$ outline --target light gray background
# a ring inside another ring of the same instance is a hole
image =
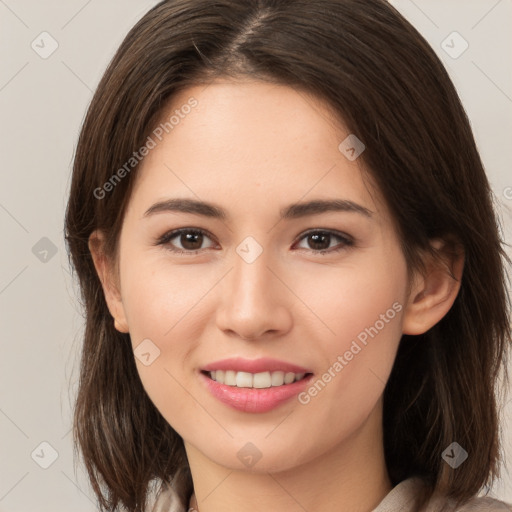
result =
[[[70,279],[63,237],[63,220],[68,191],[72,159],[79,129],[93,91],[113,54],[129,29],[156,1],[71,0],[66,2],[26,0],[0,0],[0,99],[1,127],[0,220],[2,244],[0,271],[1,348],[0,357],[0,512],[35,511],[60,511],[89,512],[97,510],[81,463],[74,469],[70,430],[72,405],[78,377],[77,367],[82,327],[76,284]],[[502,212],[505,238],[510,242],[512,221],[512,146],[510,137],[512,125],[511,34],[512,0],[393,0],[393,4],[419,29],[442,59],[455,83],[470,118],[482,157]],[[512,503],[511,463],[512,455],[512,399],[505,405],[504,438],[509,469],[504,468],[501,480],[489,494]],[[50,40],[38,36],[45,30],[58,42],[58,49],[45,60],[31,48],[31,42],[50,49]],[[456,30],[470,46],[458,59],[450,57],[441,45],[444,40],[454,53],[460,51],[462,42],[450,34]],[[46,470],[39,466],[52,462],[52,449],[59,453],[57,458]]]

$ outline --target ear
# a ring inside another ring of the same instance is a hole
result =
[[[114,319],[114,326],[119,332],[128,333],[129,331],[124,309],[121,298],[118,274],[116,266],[109,260],[105,254],[104,249],[105,238],[103,232],[96,230],[89,236],[88,244],[92,257],[96,271],[101,282],[107,305],[111,315]]]
[[[454,302],[460,289],[464,263],[464,253],[461,247],[443,240],[435,240],[430,243],[439,256],[437,260],[431,254],[427,254],[424,259],[425,265],[425,272],[421,273],[417,272],[414,277],[409,296],[405,309],[402,328],[403,334],[417,335],[424,333],[436,324],[448,313]]]

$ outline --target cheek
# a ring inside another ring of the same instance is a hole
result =
[[[325,275],[308,276],[307,283],[315,282],[317,286],[306,289],[306,280],[300,293],[307,293],[308,305],[322,321],[314,323],[321,326],[317,330],[315,351],[322,359],[323,367],[314,384],[303,397],[303,403],[312,402],[322,394],[327,401],[333,401],[342,407],[332,414],[342,417],[348,409],[354,414],[366,415],[382,393],[392,368],[402,333],[402,318],[404,306],[407,274],[405,263],[398,252],[393,260],[373,258],[367,262],[361,260],[350,268],[341,268],[335,273],[331,267]]]
[[[195,279],[178,269],[174,273],[171,266],[161,261],[144,260],[140,258],[126,259],[125,270],[130,269],[125,275],[123,286],[123,301],[130,332],[130,336],[135,355],[137,370],[143,386],[154,405],[175,428],[176,418],[180,419],[180,411],[186,410],[190,412],[195,403],[187,392],[187,381],[184,377],[182,371],[186,364],[188,355],[200,337],[197,322],[189,322],[194,313],[193,307],[204,293],[200,284],[200,279]],[[146,360],[136,354],[151,354]],[[199,410],[193,414],[201,415]],[[193,274],[191,265],[189,274]]]
[[[317,325],[317,334],[325,336],[325,346],[331,346],[337,350],[342,349],[360,334],[364,341],[364,330],[377,323],[378,330],[386,333],[386,338],[395,338],[401,334],[401,313],[405,299],[407,273],[405,263],[398,253],[394,260],[372,256],[362,257],[356,262],[346,265],[311,268],[306,272],[294,277],[294,292],[306,305],[308,309],[303,313]]]
[[[122,291],[123,303],[133,343],[145,338],[172,341],[173,334],[181,328],[181,322],[187,323],[187,313],[200,302],[202,296],[208,291],[208,280],[200,277],[200,272],[191,265],[176,266],[162,258],[149,258],[142,255],[138,258],[126,258],[124,268],[125,272],[122,276]]]
[[[164,258],[151,258],[135,252],[125,251],[127,255],[121,265],[121,276],[123,305],[128,323],[132,346],[135,352],[137,369],[143,385],[150,398],[158,409],[167,413],[172,418],[179,417],[179,411],[193,407],[189,395],[184,391],[191,375],[183,376],[184,368],[190,370],[189,356],[198,345],[204,325],[198,318],[204,304],[202,299],[211,287],[211,273],[205,272],[205,276],[193,265],[174,265]],[[138,358],[137,354],[147,354],[151,356]]]

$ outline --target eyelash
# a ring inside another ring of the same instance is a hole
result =
[[[297,241],[298,243],[311,234],[320,234],[333,236],[341,240],[341,247],[334,249],[315,250],[313,249],[301,249],[321,255],[328,254],[337,253],[354,245],[354,240],[346,234],[331,230],[323,229],[312,229],[300,235]],[[204,249],[188,250],[177,249],[170,246],[170,240],[184,233],[197,235],[198,234],[206,236],[212,239],[214,238],[206,231],[200,228],[181,228],[166,233],[159,238],[155,245],[169,245],[168,250],[179,255],[192,255],[200,252]]]

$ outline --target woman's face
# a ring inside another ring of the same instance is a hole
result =
[[[363,178],[356,154],[363,148],[333,123],[328,108],[314,98],[288,87],[256,82],[217,81],[207,86],[194,87],[180,93],[162,122],[174,121],[152,132],[147,154],[141,163],[120,236],[119,271],[123,324],[130,334],[140,378],[151,400],[186,443],[220,465],[232,468],[250,467],[256,457],[255,471],[276,471],[292,468],[349,442],[371,417],[381,416],[382,394],[392,367],[401,335],[407,284],[407,268],[390,214],[377,193]],[[214,375],[227,384],[215,383],[203,370],[225,369]],[[171,208],[171,201],[188,201],[189,208]],[[337,202],[337,208],[322,206],[324,201]],[[225,367],[218,361],[240,358]],[[282,383],[284,379],[300,379],[292,384]],[[183,233],[162,237],[181,228]]]

